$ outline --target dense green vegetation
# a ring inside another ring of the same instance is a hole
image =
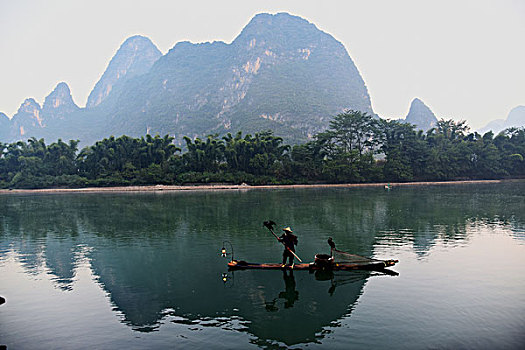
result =
[[[46,145],[43,139],[34,138],[9,144],[0,143],[0,188],[34,188],[166,184],[211,183],[223,182],[252,184],[325,183],[396,181],[414,181],[472,179],[492,179],[508,177],[523,177],[525,173],[525,128],[511,128],[497,135],[490,132],[483,135],[468,132],[469,128],[464,121],[439,120],[436,127],[424,133],[405,123],[374,118],[364,112],[348,111],[334,117],[327,130],[316,135],[312,141],[294,146],[284,144],[283,139],[268,131],[243,136],[241,132],[224,136],[210,135],[205,139],[185,137],[186,147],[184,152],[173,143],[173,138],[147,135],[138,139],[125,136],[108,138],[78,151],[78,141],[72,140],[65,144],[62,140]]]

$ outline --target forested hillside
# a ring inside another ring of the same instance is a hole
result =
[[[204,138],[185,137],[185,151],[176,146],[171,136],[145,136],[138,139],[126,136],[106,138],[78,151],[78,141],[45,143],[43,139],[31,139],[9,144],[0,143],[0,188],[31,188],[205,183],[266,184],[374,182],[474,179],[493,179],[525,176],[525,128],[511,128],[497,135],[490,132],[483,135],[470,132],[464,121],[439,120],[434,128],[425,133],[415,130],[415,125],[379,119],[359,111],[347,111],[334,117],[326,130],[315,135],[313,140],[303,144],[289,145],[270,131],[262,131],[252,134],[235,133],[224,136],[210,135]]]

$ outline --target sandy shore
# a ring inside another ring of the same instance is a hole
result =
[[[525,180],[514,179],[516,180],[480,180],[458,181],[428,182],[385,183],[369,183],[347,184],[335,184],[283,185],[264,185],[258,186],[221,184],[205,185],[187,185],[183,186],[169,185],[140,186],[106,187],[95,187],[67,189],[4,189],[0,190],[0,194],[19,193],[81,193],[142,192],[157,192],[164,191],[168,192],[179,191],[211,191],[234,190],[267,189],[292,189],[315,188],[342,188],[365,187],[386,187],[389,183],[390,187],[409,186],[450,185],[467,184],[485,184],[511,182],[521,182]]]

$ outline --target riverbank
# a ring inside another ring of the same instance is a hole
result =
[[[168,192],[185,191],[210,191],[233,190],[270,189],[292,189],[315,188],[342,188],[365,187],[388,187],[393,188],[403,186],[423,186],[446,185],[479,184],[485,184],[511,182],[523,182],[525,179],[507,179],[505,180],[474,180],[452,181],[444,181],[440,182],[436,181],[396,183],[362,183],[340,184],[307,184],[285,185],[264,185],[252,186],[244,184],[239,185],[229,184],[189,185],[180,186],[176,185],[129,186],[111,187],[66,188],[44,189],[4,189],[0,190],[0,194],[19,193],[24,193],[28,194],[35,193],[91,193],[154,192],[159,192],[164,191]]]

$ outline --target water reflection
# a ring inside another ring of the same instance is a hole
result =
[[[299,299],[299,293],[296,289],[296,284],[295,279],[293,274],[293,270],[285,271],[284,269],[283,274],[283,278],[285,286],[285,290],[280,292],[279,293],[277,298],[275,298],[270,302],[266,302],[266,310],[270,312],[275,312],[279,310],[279,307],[275,305],[279,299],[284,299],[284,308],[288,308],[293,307],[294,303]]]
[[[348,315],[353,306],[363,292],[363,288],[370,274],[366,272],[346,272],[348,277],[344,284],[340,293],[334,293],[337,283],[334,279],[333,275],[327,279],[322,275],[310,273],[306,271],[235,271],[235,288],[225,296],[223,301],[227,315],[234,309],[239,311],[231,313],[250,321],[246,326],[246,331],[253,335],[261,342],[275,345],[280,343],[290,345],[312,342],[318,340],[324,328],[343,316]]]
[[[518,239],[524,238],[523,184],[504,185],[492,185],[395,188],[388,192],[375,189],[297,190],[167,194],[77,195],[0,195],[0,264],[11,253],[29,275],[46,270],[58,291],[75,291],[76,272],[81,260],[86,258],[96,280],[108,294],[122,321],[134,330],[146,333],[158,330],[162,320],[169,319],[174,323],[216,327],[251,333],[257,346],[279,343],[288,345],[315,342],[326,335],[326,327],[349,315],[369,278],[378,274],[367,272],[311,274],[305,271],[240,271],[227,276],[226,285],[220,277],[226,262],[216,253],[224,239],[233,243],[237,258],[258,262],[280,261],[281,249],[260,224],[269,218],[292,227],[299,236],[298,252],[306,260],[325,249],[327,236],[332,236],[343,250],[372,257],[377,246],[410,246],[422,259],[436,242],[453,245],[468,241],[470,225],[496,225],[510,227]]]

